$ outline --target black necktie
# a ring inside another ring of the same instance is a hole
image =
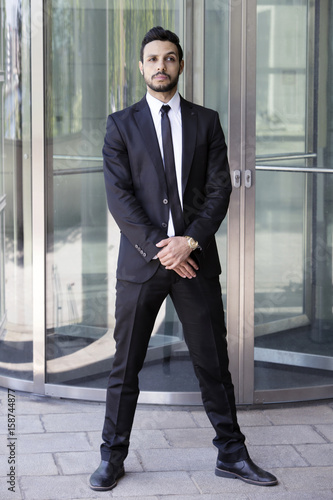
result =
[[[184,229],[184,223],[183,214],[179,197],[175,166],[174,154],[170,121],[168,115],[169,110],[171,109],[169,105],[163,105],[161,108],[162,119],[161,117],[162,138],[165,172],[167,183],[168,195],[175,232],[175,235],[183,235]]]

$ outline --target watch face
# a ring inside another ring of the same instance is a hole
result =
[[[187,235],[186,239],[187,237],[188,243],[189,245],[192,250],[196,249],[198,245],[198,241],[197,243],[192,237],[188,237]]]

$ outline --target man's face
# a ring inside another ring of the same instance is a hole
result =
[[[139,62],[139,67],[148,88],[148,92],[153,94],[158,93],[170,93],[172,90],[176,91],[179,76],[183,71],[184,61],[179,61],[178,51],[176,45],[168,41],[161,41],[157,40],[147,44],[144,49],[143,60]]]

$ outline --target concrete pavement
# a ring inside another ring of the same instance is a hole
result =
[[[9,396],[7,389],[0,388],[1,405],[0,410],[0,498],[4,500],[71,500],[116,498],[130,500],[257,500],[261,499],[296,500],[333,500],[333,400],[314,404],[276,406],[247,410],[240,408],[238,414],[241,427],[247,438],[247,443],[252,459],[259,465],[275,474],[280,481],[278,486],[270,488],[256,487],[237,480],[219,478],[214,475],[216,451],[211,442],[214,434],[202,407],[177,407],[139,406],[134,425],[129,456],[125,463],[126,475],[119,482],[116,488],[108,492],[93,492],[88,485],[88,479],[99,463],[99,446],[104,414],[104,403],[85,402],[37,396],[16,391]]]

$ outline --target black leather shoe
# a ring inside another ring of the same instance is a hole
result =
[[[90,476],[90,485],[91,489],[101,491],[111,490],[113,488],[117,485],[117,480],[122,477],[125,473],[124,466],[117,467],[107,461],[102,460],[99,466],[94,473]]]
[[[240,461],[235,463],[227,463],[223,462],[218,459],[216,465],[215,474],[218,476],[228,478],[237,478],[242,480],[250,484],[262,486],[273,486],[279,483],[278,482],[277,478],[272,474],[262,469],[255,464],[253,462],[249,457],[247,460]]]

